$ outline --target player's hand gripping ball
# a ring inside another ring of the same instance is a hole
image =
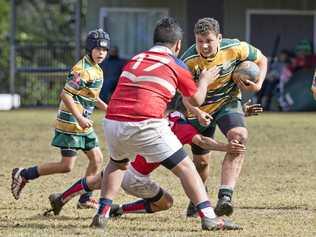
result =
[[[260,70],[256,63],[255,63],[251,61],[243,61],[236,67],[232,75],[232,79],[235,81],[236,79],[240,79],[241,80],[247,85],[247,80],[255,83],[257,82],[259,78]]]

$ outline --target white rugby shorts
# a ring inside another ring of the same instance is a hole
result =
[[[166,119],[150,119],[138,122],[124,122],[108,119],[104,119],[104,132],[110,155],[112,160],[119,162],[128,159],[134,159],[137,154],[142,155],[146,159],[148,163],[152,163],[161,162],[170,157],[180,149],[182,148],[182,145],[178,139],[171,130]]]

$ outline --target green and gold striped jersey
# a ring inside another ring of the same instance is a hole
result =
[[[83,114],[83,115],[89,119],[96,105],[97,99],[99,95],[102,85],[103,81],[103,72],[99,65],[94,63],[90,57],[86,55],[73,67],[67,78],[66,84],[63,88],[64,92],[72,96],[79,112]],[[76,119],[65,105],[62,100],[60,103],[56,121],[55,126],[56,131],[67,134],[71,134],[82,135],[90,133],[94,129],[92,128],[82,129]]]
[[[241,42],[236,39],[224,39],[221,40],[218,52],[213,58],[205,58],[199,55],[196,49],[196,44],[194,44],[188,49],[184,53],[181,58],[187,65],[192,73],[195,81],[199,80],[200,72],[206,68],[208,69],[216,65],[216,66],[220,67],[220,76],[216,81],[208,86],[208,90],[206,98],[204,102],[200,107],[202,110],[211,114],[219,110],[223,105],[232,100],[241,98],[241,94],[240,90],[234,82],[231,76],[233,71],[238,64],[243,61],[248,60],[256,62],[262,55],[260,51],[246,42]]]

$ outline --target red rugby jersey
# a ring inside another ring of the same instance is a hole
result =
[[[141,53],[133,57],[124,67],[117,86],[113,94],[109,103],[106,118],[121,121],[140,121],[152,118],[163,118],[167,105],[178,90],[185,96],[191,96],[195,94],[197,89],[190,72],[182,61],[173,56],[171,50],[163,46],[155,46],[149,50]]]

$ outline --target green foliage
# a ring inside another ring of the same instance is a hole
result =
[[[73,51],[75,43],[75,9],[77,0],[50,0],[46,1],[38,0],[16,0],[16,34],[17,50],[16,59],[17,67],[46,67],[63,68],[71,66],[74,62],[74,55]],[[0,0],[0,49],[2,52],[0,59],[0,76],[1,90],[8,91],[9,65],[9,51],[10,47],[9,43],[10,21],[10,1],[6,0]],[[82,19],[86,8],[86,1],[82,0],[82,8],[81,19]],[[30,44],[39,46],[39,48],[34,47],[26,48],[24,47]],[[66,49],[61,45],[66,45],[70,47]],[[82,25],[85,23],[82,21]]]
[[[31,0],[27,1],[19,1],[17,8],[17,41],[46,42],[50,43],[61,42],[74,42],[74,30],[75,24],[74,20],[75,8],[75,0],[53,1]]]
[[[9,60],[8,62],[9,54],[9,16],[9,10],[10,5],[8,0],[0,0],[0,82],[1,86],[0,93],[6,91],[8,87],[8,83],[7,79],[9,74]]]

